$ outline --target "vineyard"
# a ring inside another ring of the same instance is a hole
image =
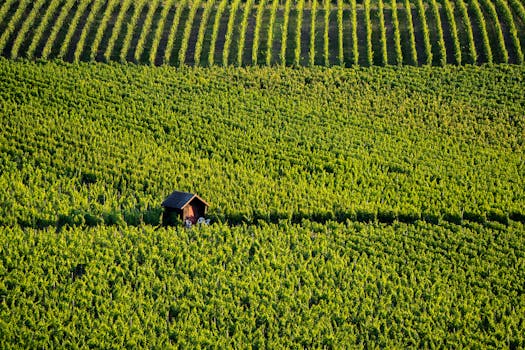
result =
[[[398,1],[370,0],[322,0],[282,0],[219,0],[142,0],[138,1],[124,0],[3,0],[0,5],[0,55],[9,58],[47,59],[57,57],[69,62],[90,61],[105,61],[131,62],[149,65],[233,66],[267,65],[302,66],[315,66],[428,65],[502,63],[522,64],[524,60],[525,30],[525,5],[522,0],[411,0]]]
[[[525,66],[517,65],[328,68],[246,67],[182,67],[0,59],[0,311],[0,348],[98,347],[157,348],[181,347],[338,348],[346,346],[409,348],[525,348],[525,147]],[[208,4],[193,2],[177,8],[147,7],[155,2],[106,2],[96,5],[100,18],[85,13],[72,22],[98,24],[86,35],[71,34],[74,43],[108,43],[87,51],[64,45],[72,57],[104,59],[163,58],[175,65],[195,40],[200,45],[197,57],[235,64],[255,56],[234,54],[236,49],[253,47],[248,35],[211,48],[204,38],[221,32],[221,27],[244,28],[236,22],[281,22],[280,15],[266,18],[253,2],[230,5],[223,0]],[[198,193],[210,203],[211,226],[165,228],[160,225],[162,199],[175,189]],[[292,30],[286,35],[292,64],[312,47],[295,51],[299,42],[317,43],[312,61],[324,63],[325,53],[341,47],[340,40],[325,45],[316,35]],[[53,19],[73,17],[80,2],[34,1],[33,8],[55,8],[54,14],[31,28],[52,28]],[[289,13],[288,25],[313,23],[306,11],[300,20],[291,1],[281,9],[277,1],[266,1],[265,8]],[[59,45],[22,40],[17,52],[47,52],[50,58],[61,52]],[[336,62],[350,58],[385,62],[385,51],[360,52],[362,44],[347,47],[358,55],[329,56]],[[279,64],[282,48],[266,57],[265,26],[260,25],[257,63]],[[386,58],[405,56],[405,27],[399,24]],[[163,17],[171,34],[179,30],[185,42],[173,41],[170,55],[161,48],[168,44],[157,24]],[[225,19],[218,27],[186,27],[186,18]],[[6,15],[30,2],[2,6],[3,18],[39,18],[31,14]],[[70,25],[37,36],[63,43]],[[488,53],[460,44],[462,63],[476,55],[483,59]],[[375,35],[375,26],[348,30],[351,36]],[[443,8],[423,3],[427,24],[435,23],[432,12]],[[443,45],[431,39],[432,60],[440,60]],[[333,13],[334,23],[347,23],[347,7]],[[323,19],[329,4],[320,2],[312,8]],[[149,33],[127,35],[133,23]],[[118,35],[99,28],[110,24],[123,30]],[[371,19],[377,17],[375,2],[366,4]],[[386,31],[379,47],[390,46],[391,35]],[[395,14],[377,22],[405,16],[400,5]],[[492,60],[497,63],[504,55],[494,47]],[[316,29],[320,39],[327,36],[324,24]],[[412,21],[420,23],[419,10],[414,6]],[[162,43],[152,55],[148,42]],[[276,31],[270,37],[277,43],[284,35]],[[458,33],[467,27],[457,22]],[[123,36],[135,41],[125,45]],[[122,57],[120,46],[129,48]],[[306,10],[308,2],[296,4]],[[228,45],[232,54],[223,56]]]

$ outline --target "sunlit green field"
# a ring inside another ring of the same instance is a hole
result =
[[[515,65],[363,68],[176,68],[110,64],[13,61],[0,59],[0,347],[190,347],[392,347],[397,348],[524,347],[525,297],[525,162],[524,158],[525,67]],[[210,203],[210,227],[161,227],[161,201],[175,189],[197,193]]]

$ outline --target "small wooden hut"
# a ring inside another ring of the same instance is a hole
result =
[[[197,195],[190,193],[178,191],[175,191],[165,199],[162,204],[164,208],[163,219],[163,225],[169,225],[175,223],[177,215],[183,222],[189,221],[194,225],[200,217],[205,217],[209,204]]]

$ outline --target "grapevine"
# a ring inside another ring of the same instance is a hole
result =
[[[174,2],[173,0],[169,0],[161,4],[162,8],[159,20],[157,26],[153,35],[151,46],[151,52],[150,50],[148,61],[150,65],[154,65],[156,61],[162,34],[164,30],[166,30],[168,12],[172,9]]]
[[[107,27],[112,13],[114,9],[115,9],[117,5],[117,1],[113,0],[109,0],[111,1],[107,1],[105,10],[104,11],[102,19],[97,27],[95,37],[91,46],[89,57],[91,61],[94,61],[97,57],[101,42],[102,42],[102,38]]]
[[[396,58],[396,64],[398,65],[402,65],[403,63],[403,57],[401,45],[401,37],[400,32],[398,15],[397,8],[397,0],[392,0],[391,4],[392,10],[392,20],[394,35],[394,39]]]
[[[442,25],[440,16],[439,11],[437,0],[431,0],[430,5],[431,3],[431,8],[434,19],[438,37],[439,61],[439,65],[444,66],[447,60],[447,55],[445,45]]]
[[[470,63],[475,64],[478,58],[474,40],[471,22],[468,13],[466,5],[463,0],[457,0],[457,4],[461,14],[463,23],[467,31],[467,35],[469,48]]]
[[[218,35],[221,17],[225,9],[228,2],[228,0],[221,0],[221,1],[218,6],[215,16],[213,24],[212,34],[209,52],[208,59],[208,63],[210,66],[214,65],[215,49]]]
[[[461,65],[462,61],[462,55],[460,42],[454,14],[454,10],[449,0],[442,0],[444,6],[447,19],[449,25],[453,43],[454,49],[455,64]]]
[[[260,39],[261,41],[260,35],[265,7],[266,7],[266,0],[260,0],[258,4],[256,16],[256,20],[254,32],[254,37],[252,49],[252,64],[257,66],[258,62]]]
[[[189,42],[189,39],[195,16],[197,11],[200,6],[201,2],[200,0],[195,0],[192,4],[185,24],[182,39],[181,44],[178,55],[178,65],[182,66],[186,64],[186,60],[187,50]]]
[[[237,53],[237,65],[242,67],[243,56],[245,47],[245,43],[246,33],[248,26],[248,20],[253,4],[254,0],[247,0],[244,6],[243,16],[241,24],[240,29],[239,43]]]
[[[182,0],[176,3],[176,9],[172,23],[169,31],[167,44],[165,49],[163,62],[169,65],[171,61],[172,53],[176,38],[176,35],[179,28],[179,24],[182,12],[187,4],[186,0]]]
[[[132,0],[123,0],[120,4],[119,11],[117,17],[113,26],[111,30],[111,35],[109,39],[108,43],[104,52],[104,59],[107,63],[111,60],[111,56],[113,53],[114,47],[121,30],[123,23],[124,17],[132,4]]]
[[[155,12],[160,4],[158,0],[148,2],[148,10],[143,24],[141,29],[139,38],[135,48],[134,57],[135,62],[141,62],[142,55],[144,51],[144,47],[146,43],[146,39],[151,30],[152,23]]]
[[[488,63],[493,63],[493,57],[491,48],[487,31],[486,23],[481,9],[477,0],[470,0],[479,26],[480,27],[483,45],[483,48],[485,52],[485,58]]]
[[[404,5],[407,18],[407,25],[409,33],[410,49],[410,56],[411,60],[414,65],[418,65],[418,59],[415,41],[414,27],[413,23],[412,12],[412,8],[411,4],[409,0],[405,0]]]
[[[286,65],[286,54],[288,38],[289,23],[289,19],[292,0],[285,0],[283,19],[282,31],[280,53],[280,62],[282,65]]]
[[[273,47],[274,29],[277,9],[279,4],[279,0],[273,0],[272,6],[271,8],[269,24],[268,31],[267,44],[266,61],[266,65],[270,65],[272,60],[273,51]]]
[[[73,61],[78,62],[82,53],[84,49],[85,42],[89,31],[91,29],[91,25],[95,18],[97,14],[99,9],[103,6],[103,0],[95,0],[92,5],[89,11],[89,14],[83,27],[81,32],[80,37],[77,42],[76,45],[73,56]]]
[[[223,66],[229,66],[229,55],[234,33],[234,29],[235,19],[241,0],[233,0],[233,1],[230,7],[230,11],[225,38],[222,61]]]

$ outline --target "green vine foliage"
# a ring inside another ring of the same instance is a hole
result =
[[[364,9],[364,13],[365,19],[364,18],[366,41],[367,64],[370,66],[374,64],[374,59],[373,61],[374,54],[373,47],[372,34],[373,30],[370,13],[371,13],[371,0],[364,0],[363,5]]]
[[[489,36],[487,30],[487,24],[479,3],[477,0],[470,0],[470,4],[473,10],[475,18],[480,29],[484,52],[485,56],[485,60],[489,63],[493,63],[493,53],[490,44]]]
[[[86,229],[68,228],[61,231],[12,228],[1,228],[0,243],[3,305],[0,312],[3,321],[0,342],[5,347],[35,348],[48,346],[89,347],[213,347],[234,348],[252,344],[273,348],[320,347],[341,344],[358,346],[365,341],[371,346],[425,347],[430,344],[446,347],[523,346],[525,341],[521,327],[525,308],[517,295],[525,278],[521,258],[514,245],[523,245],[522,230],[513,227],[504,233],[476,226],[458,229],[434,226],[430,224],[385,226],[357,224],[315,224],[291,225],[282,223],[258,227],[216,225],[193,230],[103,227]]]
[[[67,31],[64,38],[62,38],[62,42],[60,44],[60,49],[58,54],[58,58],[65,58],[69,50],[75,50],[77,44],[76,39],[73,38],[76,29],[81,19],[81,17],[90,4],[88,1],[83,1],[78,3],[77,7],[74,7],[74,11],[72,19],[67,28]]]
[[[357,7],[356,0],[350,0],[351,23],[352,45],[352,62],[354,66],[358,65],[359,61],[358,39],[357,30]]]
[[[22,18],[27,7],[31,7],[30,6],[31,1],[26,0],[20,1],[19,5],[14,13],[7,19],[8,21],[7,25],[0,34],[0,53],[4,50],[12,33],[15,32],[17,25],[20,21],[23,21],[23,18]]]
[[[471,21],[468,12],[466,4],[463,0],[457,0],[456,4],[461,15],[462,22],[467,32],[468,45],[469,57],[470,58],[469,63],[473,64],[477,63],[478,59],[478,55],[476,49],[472,27]]]
[[[116,18],[111,30],[111,35],[109,39],[104,51],[104,60],[107,62],[111,60],[113,54],[114,48],[117,43],[118,37],[121,31],[125,24],[125,16],[129,9],[132,5],[132,0],[123,0],[120,4]],[[58,32],[59,27],[54,25]],[[67,13],[62,12],[66,15]]]
[[[451,1],[447,0],[442,0],[443,6],[445,10],[447,21],[450,27],[450,31],[453,43],[455,64],[461,65],[462,61],[462,57],[461,44],[459,38],[454,11],[454,9],[451,4]]]
[[[317,31],[316,30],[316,19],[317,15],[318,1],[316,0],[312,0],[311,5],[310,25],[311,31],[310,29],[309,44],[309,66],[314,66],[315,64],[315,52],[316,48],[315,41]]]
[[[398,5],[396,0],[391,0],[392,17],[392,21],[394,37],[395,55],[395,64],[399,65],[403,65],[403,56],[401,44],[401,40],[400,27],[398,13]]]
[[[267,7],[267,0],[260,0],[257,4],[256,19],[254,31],[254,36],[252,48],[252,64],[256,66],[258,65],[260,52],[259,51],[259,47],[261,43],[261,32],[263,25],[263,18],[265,11]]]
[[[287,66],[339,65],[343,67],[362,65],[427,65],[503,63],[524,64],[521,33],[525,30],[525,8],[520,0],[430,0],[378,1],[334,0],[330,1],[278,0],[209,0],[204,1],[146,0],[55,0],[17,1],[9,0],[0,4],[0,56],[15,59],[23,57],[29,59],[60,59],[68,62],[97,61],[156,65],[195,66],[231,65],[236,66],[278,65]],[[480,37],[475,41],[474,32]]]
[[[412,6],[409,0],[404,0],[404,7],[405,11],[409,37],[410,53],[411,63],[417,66],[419,62],[418,61],[418,57],[416,48],[414,28],[412,12]]]
[[[103,38],[104,33],[107,28],[113,12],[115,8],[118,4],[118,0],[110,0],[106,2],[106,3],[102,18],[101,19],[96,27],[96,34],[90,46],[89,44],[89,60],[93,61],[97,58],[99,48]]]
[[[525,279],[525,211],[524,126],[523,66],[513,65],[422,67],[323,68],[249,67],[159,67],[111,64],[15,61],[0,59],[0,250],[0,344],[1,348],[106,347],[196,348],[201,347],[236,348],[248,344],[271,348],[334,347],[338,345],[403,348],[524,347],[525,305],[520,297]],[[210,203],[211,226],[160,227],[161,201],[175,189],[197,193]]]
[[[29,13],[25,19],[24,17],[23,23],[21,27],[17,32],[16,37],[13,43],[11,50],[11,58],[15,59],[19,57],[19,51],[22,44],[30,28],[35,25],[36,18],[41,8],[44,4],[45,0],[38,0],[34,2],[34,3]]]
[[[415,0],[418,18],[421,23],[421,28],[423,37],[423,41],[425,53],[425,65],[432,65],[433,60],[432,45],[430,39],[430,34],[428,26],[427,17],[425,9],[425,5],[422,0]]]
[[[19,63],[2,60],[0,67],[5,88],[0,96],[2,102],[1,159],[2,202],[0,224],[39,227],[57,223],[57,215],[69,215],[72,209],[103,219],[108,212],[117,211],[124,217],[145,214],[173,189],[196,191],[216,205],[211,212],[218,221],[251,222],[262,216],[275,214],[274,218],[321,216],[327,219],[340,215],[356,219],[359,213],[369,211],[373,220],[386,212],[401,220],[430,217],[448,218],[478,215],[477,221],[485,222],[489,216],[500,217],[497,221],[507,223],[507,218],[520,217],[522,186],[521,157],[521,82],[514,77],[521,74],[522,67],[469,68],[464,70],[455,67],[415,69],[408,67],[390,67],[371,71],[351,70],[248,68],[244,70],[189,68],[182,69],[117,66]],[[450,84],[458,85],[458,95],[451,96],[447,89]],[[478,85],[467,83],[474,75]],[[509,169],[516,169],[515,175],[510,176]],[[489,183],[486,178],[499,178]]]

